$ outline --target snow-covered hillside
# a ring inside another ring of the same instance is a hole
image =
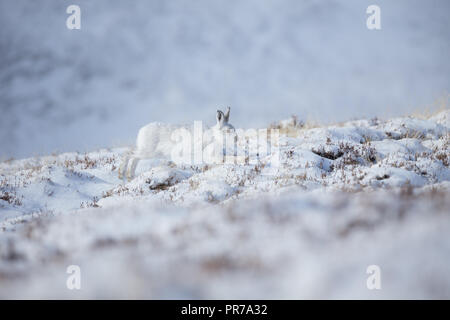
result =
[[[263,159],[255,165],[222,164],[193,166],[179,166],[154,159],[140,162],[135,179],[129,182],[119,181],[117,173],[121,158],[129,148],[104,149],[84,154],[68,153],[10,161],[0,163],[0,298],[135,298],[139,297],[154,298],[450,298],[450,241],[448,235],[450,228],[450,110],[445,110],[431,117],[358,120],[329,126],[315,127],[292,119],[272,124],[282,132],[280,140],[280,164],[275,170]],[[70,265],[80,265],[82,273],[82,290],[68,290],[66,268]],[[381,266],[382,290],[368,290],[366,268],[370,265]]]

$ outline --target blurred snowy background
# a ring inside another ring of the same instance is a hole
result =
[[[446,95],[450,86],[449,34],[448,14],[450,2],[446,0],[412,0],[384,1],[380,0],[260,1],[161,0],[141,1],[112,1],[0,0],[0,159],[30,156],[57,151],[86,151],[102,146],[118,146],[132,143],[140,126],[152,121],[181,123],[201,119],[212,125],[216,108],[231,105],[233,109],[233,123],[239,127],[261,126],[297,113],[301,118],[325,122],[375,116],[388,117],[411,113],[431,105],[439,98]],[[366,28],[366,7],[374,3],[380,6],[382,30],[372,32]],[[81,30],[67,30],[66,25],[66,9],[71,3],[81,6]]]

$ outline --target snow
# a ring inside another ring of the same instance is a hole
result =
[[[255,164],[224,164],[186,165],[155,159],[143,159],[137,167],[136,178],[131,181],[119,180],[117,171],[122,158],[130,152],[130,148],[101,149],[86,153],[72,152],[0,162],[0,298],[340,298],[450,298],[450,244],[448,233],[450,225],[449,110],[445,110],[425,119],[410,117],[388,119],[357,120],[313,128],[287,118],[271,126],[282,128],[279,144],[280,165],[274,166],[272,157],[263,157]],[[82,290],[68,290],[66,268],[70,265],[80,265],[82,273]],[[375,264],[381,267],[382,290],[367,290],[367,266]]]

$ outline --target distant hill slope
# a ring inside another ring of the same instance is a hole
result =
[[[434,1],[432,6],[426,1],[377,1],[382,11],[382,31],[369,31],[366,27],[366,8],[372,1],[349,0],[305,1],[194,1],[79,1],[82,11],[82,29],[71,31],[65,28],[66,7],[73,2],[48,0],[38,2],[7,0],[0,2],[0,158],[21,157],[58,151],[85,150],[105,145],[119,145],[132,142],[139,126],[152,121],[175,122],[199,120],[214,122],[215,108],[232,105],[236,124],[243,127],[259,126],[293,114],[326,122],[363,117],[401,115],[428,104],[449,92],[450,82],[448,0]]]

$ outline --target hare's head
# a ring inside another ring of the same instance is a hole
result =
[[[224,114],[221,110],[217,110],[216,118],[217,120],[217,124],[221,127],[227,124],[228,124],[230,112],[230,108],[229,106]]]

